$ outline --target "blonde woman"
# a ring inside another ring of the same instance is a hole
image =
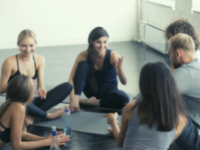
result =
[[[6,90],[7,86],[11,79],[18,75],[23,74],[27,76],[32,78],[33,82],[36,83],[37,81],[37,89],[39,97],[35,97],[33,101],[30,105],[27,106],[27,111],[28,117],[27,115],[26,121],[28,124],[32,124],[34,120],[35,117],[45,118],[50,119],[54,119],[63,115],[65,107],[63,107],[59,109],[53,113],[47,113],[46,111],[61,102],[68,96],[72,89],[72,87],[70,83],[63,83],[59,85],[51,90],[47,92],[45,89],[44,82],[44,75],[45,61],[44,57],[39,55],[35,54],[34,53],[37,43],[36,37],[33,31],[29,30],[25,30],[21,31],[18,37],[17,46],[18,44],[20,52],[19,54],[8,57],[4,62],[2,66],[1,74],[0,87],[0,92],[1,94],[6,92]]]

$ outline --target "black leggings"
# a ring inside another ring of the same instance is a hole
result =
[[[70,83],[66,82],[59,85],[47,92],[47,96],[46,99],[40,99],[40,97],[35,97],[32,103],[28,104],[27,107],[27,114],[31,116],[42,118],[46,118],[47,114],[47,112],[46,111],[53,107],[61,102],[68,96],[72,89],[72,85]]]
[[[90,72],[90,68],[88,63],[84,61],[81,61],[78,65],[76,71],[73,81],[74,81],[74,86],[75,94],[77,95],[81,95],[82,91],[83,91],[85,95],[89,98],[93,96],[94,96],[98,99],[100,99],[100,106],[104,107],[111,108],[119,109],[123,107],[129,102],[129,98],[125,92],[117,89],[117,81],[104,83],[96,82],[95,87],[96,85],[96,91],[92,90],[91,86],[89,82]]]
[[[72,89],[72,85],[70,83],[66,82],[59,85],[47,92],[47,98],[43,100],[39,98],[41,97],[35,97],[35,98],[31,104],[27,105],[27,114],[35,117],[46,118],[47,114],[47,112],[46,111],[63,101],[70,93]]]

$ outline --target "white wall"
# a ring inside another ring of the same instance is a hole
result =
[[[142,12],[141,19],[141,20],[149,23],[158,27],[162,29],[164,29],[173,21],[179,18],[183,18],[188,19],[188,21],[194,25],[196,29],[200,36],[200,12],[192,13],[192,0],[175,0],[175,10],[172,10],[172,8],[167,6],[157,4],[153,3],[150,3],[145,0],[140,0],[141,2],[142,7],[141,14]],[[143,40],[144,34],[143,26],[141,22],[139,29],[140,29],[140,33],[139,34],[140,40]],[[166,1],[168,0],[164,0]]]
[[[93,28],[97,26],[101,26],[105,28],[108,32],[110,36],[109,42],[124,41],[128,41],[132,40],[138,36],[137,25],[137,0],[70,0],[0,0],[0,49],[17,48],[16,44],[18,35],[21,30],[26,29],[32,29],[36,34],[38,42],[38,46],[68,45],[75,44],[82,44],[87,42],[87,38],[90,32]]]

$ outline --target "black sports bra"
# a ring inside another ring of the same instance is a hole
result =
[[[17,69],[17,71],[14,75],[10,76],[9,80],[8,81],[8,82],[13,78],[16,76],[21,74],[19,70],[18,58],[16,54]],[[36,63],[34,55],[33,56],[34,63],[35,69],[35,75],[31,78],[35,80],[37,77],[38,71],[36,69]]]
[[[4,142],[5,143],[9,143],[10,141],[10,128],[6,128],[0,121],[0,126],[5,130],[1,131],[0,129],[0,140]]]

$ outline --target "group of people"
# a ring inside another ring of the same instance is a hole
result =
[[[0,106],[0,149],[10,142],[14,150],[29,149],[50,145],[51,139],[51,134],[47,137],[42,137],[27,133],[26,126],[32,124],[36,118],[41,118],[54,119],[63,115],[67,106],[62,107],[53,113],[46,113],[49,109],[63,101],[69,94],[70,98],[70,110],[72,112],[81,110],[79,104],[98,106],[110,108],[120,109],[124,107],[122,115],[122,124],[118,127],[117,120],[117,113],[106,114],[102,117],[107,117],[107,121],[112,127],[107,130],[112,132],[118,144],[123,147],[123,150],[130,150],[134,149],[141,150],[149,149],[154,150],[167,150],[172,142],[176,142],[181,147],[185,150],[200,150],[200,139],[199,135],[200,121],[200,112],[198,108],[200,107],[200,62],[196,57],[196,51],[199,46],[199,39],[194,27],[186,19],[179,19],[170,24],[166,29],[165,36],[169,43],[169,47],[168,51],[172,65],[172,68],[161,62],[148,63],[142,68],[139,81],[140,93],[129,103],[129,98],[125,92],[118,89],[118,85],[117,76],[121,83],[125,85],[127,80],[123,67],[123,57],[121,57],[115,52],[107,48],[109,35],[105,29],[101,27],[94,28],[90,33],[88,39],[88,46],[87,50],[81,52],[77,57],[71,72],[68,82],[62,83],[54,88],[47,92],[44,85],[44,75],[45,61],[44,57],[34,54],[37,43],[36,37],[33,31],[29,30],[23,30],[18,37],[17,44],[21,53],[7,58],[2,65],[0,85],[0,94],[6,93],[6,101]],[[58,141],[61,146],[70,140],[69,137],[58,132]],[[83,91],[88,99],[81,99],[80,96]],[[36,90],[38,96],[34,95]]]

